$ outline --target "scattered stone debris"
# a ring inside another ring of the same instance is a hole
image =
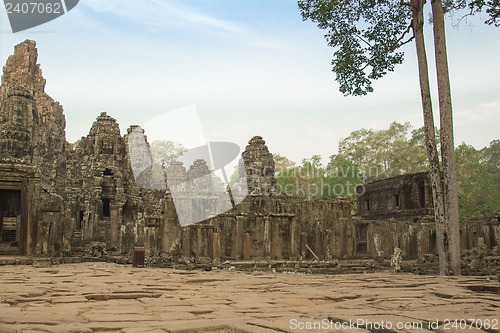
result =
[[[400,272],[402,268],[401,266],[402,262],[402,251],[400,248],[396,248],[394,249],[394,253],[391,257],[391,262],[390,260],[391,266],[395,272]]]

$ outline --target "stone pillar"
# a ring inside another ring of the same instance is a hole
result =
[[[21,202],[26,202],[26,209],[20,208],[22,209],[21,218],[25,220],[26,231],[25,236],[26,244],[25,253],[28,257],[35,254],[36,239],[33,239],[33,228],[36,222],[36,212],[38,212],[36,190],[40,185],[39,179],[34,179],[30,178],[27,182],[26,188],[22,192],[21,197],[22,195]],[[24,221],[21,221],[22,226]]]
[[[211,234],[212,236],[210,256],[212,260],[216,263],[220,262],[220,233],[216,232],[212,232]]]
[[[270,234],[271,230],[270,229],[270,218],[269,216],[265,216],[264,219],[264,253],[265,257],[270,257],[271,255],[271,239]]]
[[[322,242],[322,238],[324,234],[323,224],[321,220],[321,225],[316,221],[318,220],[314,221],[315,229],[315,233],[314,244],[312,247],[315,253],[318,257],[322,257],[324,256]]]
[[[236,216],[236,238],[235,242],[236,247],[234,251],[234,257],[241,259],[242,259],[244,255],[243,252],[244,222],[244,217],[242,216]]]
[[[37,256],[41,255],[48,254],[48,243],[47,236],[48,238],[49,221],[48,223],[49,218],[47,215],[51,213],[45,212],[40,212],[41,218],[39,218],[37,225],[37,229],[35,247],[35,253]]]
[[[428,253],[428,238],[424,236],[428,235],[427,234],[426,230],[420,229],[416,232],[417,242],[417,258],[422,257],[427,253]]]
[[[111,246],[118,246],[119,240],[119,207],[115,205],[112,205],[110,209],[110,228]]]
[[[297,240],[298,242],[298,237],[297,222],[296,222],[294,217],[289,217],[288,219],[288,223],[290,226],[290,258],[295,258],[297,257],[298,247]]]
[[[164,200],[164,216],[161,227],[162,232],[161,233],[161,251],[164,253],[170,253],[170,251],[174,250],[175,245],[181,242],[182,233],[182,229],[177,218],[176,212],[172,197],[169,195],[167,195]]]
[[[190,243],[191,236],[191,232],[192,226],[186,226],[183,231],[182,238],[182,247],[183,257],[189,258],[190,256],[191,258],[191,241]]]
[[[32,223],[35,223],[33,217],[33,213],[30,214],[29,212],[35,212],[32,208],[31,196],[26,193],[26,189],[21,192],[22,202],[26,203],[26,209],[22,209],[21,216],[21,230],[20,248],[21,254],[25,254],[29,256],[33,255],[34,251],[33,251],[36,244],[33,244],[32,236],[32,232],[33,228]],[[26,230],[24,236],[22,229],[25,225]],[[28,191],[30,191],[32,186],[28,186]],[[22,223],[24,219],[27,222]]]
[[[243,255],[244,259],[250,259],[251,257],[251,233],[249,232],[245,232],[244,251]]]
[[[351,218],[347,217],[343,217],[345,218],[341,218],[341,220],[345,226],[344,228],[346,231],[345,235],[346,239],[346,251],[344,255],[346,255],[349,257],[353,257],[355,252],[355,228]],[[370,231],[370,228],[368,228],[367,232],[369,235]]]

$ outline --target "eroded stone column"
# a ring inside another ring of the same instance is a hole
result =
[[[119,244],[119,207],[115,205],[111,205],[110,218],[110,227],[111,245],[114,246],[118,246]]]

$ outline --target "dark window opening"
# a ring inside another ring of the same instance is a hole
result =
[[[367,224],[360,224],[356,225],[356,252],[358,255],[361,254],[367,254],[368,252],[367,238],[368,234],[367,232],[368,226]]]
[[[355,191],[358,196],[364,194],[366,189],[365,190],[365,186],[362,184],[355,186]]]
[[[366,241],[367,239],[367,224],[358,224],[356,227],[356,238],[357,240]]]
[[[429,230],[429,253],[432,254],[436,254],[437,244],[437,240],[436,231],[431,230],[430,232]]]
[[[80,213],[79,214],[77,226],[77,230],[82,230],[84,218],[84,211],[82,210],[78,212]]]
[[[367,242],[357,243],[356,248],[357,254],[367,254]]]
[[[102,199],[103,209],[103,217],[110,217],[111,215],[110,203],[110,199],[104,198]]]
[[[491,249],[496,246],[498,245],[496,241],[495,234],[495,226],[491,225],[489,227],[489,234],[490,244],[489,248]]]
[[[370,210],[370,202],[369,200],[365,200],[365,210],[368,211]]]
[[[419,198],[420,204],[420,208],[425,208],[425,185],[423,181],[420,181],[418,184]]]
[[[17,235],[16,230],[3,230],[2,237],[2,242],[9,243],[15,242],[17,237],[16,237]]]
[[[4,219],[3,217],[2,230],[2,237],[1,241],[4,242],[15,242],[17,237],[17,218],[15,217],[5,217]]]
[[[113,174],[112,170],[108,168],[105,168],[103,172],[103,175],[108,176],[112,176]]]
[[[159,218],[148,218],[146,221],[146,226],[149,227],[155,227],[159,226]]]
[[[20,231],[21,201],[21,191],[15,190],[0,190],[0,242],[10,243],[13,246],[18,246],[19,237],[22,237]]]
[[[399,207],[400,205],[400,201],[399,194],[395,194],[393,197],[393,206],[395,207]]]

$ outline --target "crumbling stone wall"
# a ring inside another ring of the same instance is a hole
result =
[[[355,226],[356,250],[357,257],[389,258],[393,254],[395,248],[401,248],[404,259],[416,259],[420,257],[424,257],[429,254],[433,255],[437,254],[436,243],[435,223],[432,215],[411,219],[397,218],[391,217],[384,219],[362,219],[358,218],[354,219]]]
[[[354,253],[353,224],[351,220],[351,203],[344,199],[324,200],[311,201],[296,197],[277,195],[273,190],[275,184],[274,173],[274,160],[261,136],[252,138],[242,155],[241,165],[245,167],[249,196],[236,207],[203,223],[188,226],[183,229],[182,239],[183,255],[187,257],[208,257],[214,259],[283,259],[300,258],[309,259],[317,257],[322,259],[352,257]]]
[[[307,202],[299,198],[279,197],[250,196],[238,206],[236,211],[220,215],[203,224],[189,226],[185,228],[183,238],[184,256],[194,255],[198,256],[227,259],[300,259],[312,259],[316,257],[324,259],[352,257],[354,252],[353,228],[350,216],[350,203],[344,199]]]
[[[396,248],[400,248],[404,259],[420,259],[432,257],[437,255],[435,224],[430,183],[427,173],[417,173],[390,178],[365,184],[362,189],[358,189],[357,212],[358,217],[354,221],[355,227],[356,255],[360,257],[365,256],[376,258],[389,258]],[[489,251],[495,252],[498,245],[500,236],[498,219],[486,217],[482,218],[471,218],[463,217],[460,224],[461,246],[462,254],[466,254],[476,249],[482,244]]]
[[[357,215],[365,217],[390,216],[394,217],[415,216],[422,216],[432,214],[433,206],[431,185],[426,171],[420,173],[404,175],[376,181],[363,185],[359,185],[357,189]]]

